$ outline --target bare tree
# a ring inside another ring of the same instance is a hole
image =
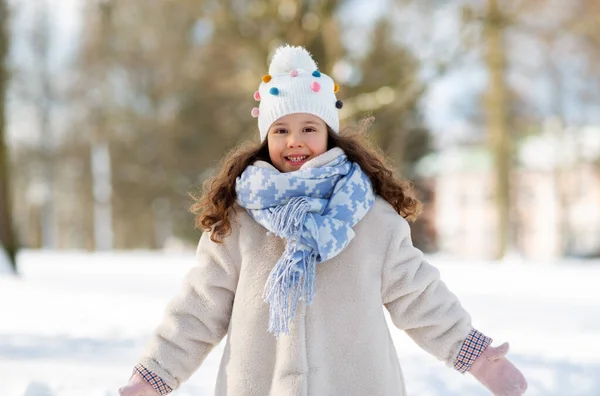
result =
[[[52,129],[52,115],[54,103],[57,99],[50,68],[52,29],[50,25],[50,19],[48,5],[45,1],[36,1],[35,8],[35,21],[29,37],[29,43],[33,57],[32,69],[25,71],[28,76],[27,88],[23,90],[24,100],[31,103],[35,111],[37,128],[39,132],[38,161],[34,170],[39,178],[36,182],[40,184],[43,200],[38,212],[39,216],[41,247],[46,248],[51,248],[55,247],[56,228],[54,198],[54,176],[55,162],[54,153],[56,144]]]
[[[506,74],[507,68],[507,62],[505,30],[507,26],[507,19],[499,6],[498,0],[488,0],[484,18],[484,30],[485,62],[488,73],[488,89],[485,102],[490,147],[493,153],[495,165],[495,192],[497,223],[497,232],[494,258],[499,259],[504,257],[509,241],[510,187],[510,178],[512,166],[512,143],[507,101],[508,97],[508,87]]]
[[[13,227],[10,186],[10,160],[6,142],[6,126],[5,111],[9,77],[9,73],[7,65],[10,35],[9,28],[9,11],[8,6],[5,0],[0,0],[0,244],[6,252],[12,265],[14,271],[16,272],[16,263],[17,243]]]

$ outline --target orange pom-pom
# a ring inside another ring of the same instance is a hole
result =
[[[267,74],[262,77],[262,81],[265,83],[266,83],[270,82],[272,78],[271,75]]]
[[[336,84],[334,84],[334,93],[337,93],[339,90],[339,86],[336,82]]]

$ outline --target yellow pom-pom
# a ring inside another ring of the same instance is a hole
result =
[[[271,75],[267,74],[262,77],[262,81],[265,83],[266,83],[270,82],[272,78]]]
[[[336,82],[336,84],[334,84],[334,93],[337,93],[339,90],[339,86]]]

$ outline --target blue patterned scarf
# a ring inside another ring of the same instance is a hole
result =
[[[247,167],[236,181],[237,202],[260,224],[277,236],[287,239],[285,251],[272,270],[265,286],[265,300],[270,303],[269,331],[278,336],[282,333],[288,334],[300,298],[310,306],[314,297],[316,264],[334,258],[348,245],[355,235],[352,227],[362,219],[374,203],[374,195],[370,179],[357,164],[349,161],[341,149],[335,148],[305,163],[298,171],[282,173],[268,163],[261,161]]]

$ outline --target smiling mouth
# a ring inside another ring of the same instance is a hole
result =
[[[289,157],[284,157],[286,160],[292,163],[300,163],[307,159],[309,157],[307,156],[287,156]]]

